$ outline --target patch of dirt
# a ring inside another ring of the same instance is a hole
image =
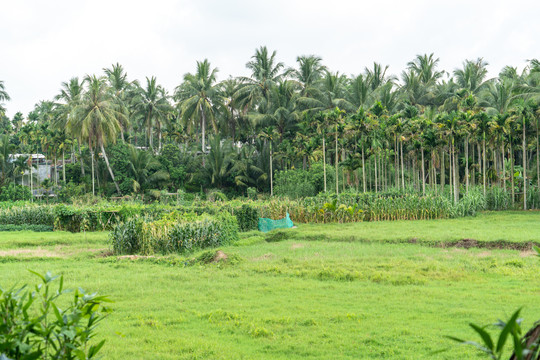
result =
[[[454,246],[456,247],[468,249],[474,247],[478,247],[478,241],[474,239],[463,239],[456,242]]]
[[[102,258],[109,257],[114,255],[113,251],[109,249],[96,249],[95,253],[96,251],[95,257]]]
[[[44,249],[38,248],[33,249],[17,249],[0,251],[0,257],[5,256],[15,256],[36,257],[61,257],[61,255],[55,252]]]
[[[224,251],[218,250],[215,254],[213,260],[215,262],[226,261],[228,259],[228,255],[223,252]]]
[[[487,257],[491,255],[491,252],[489,251],[483,251],[475,255],[478,257],[482,257],[481,258]]]
[[[252,259],[254,261],[261,261],[270,259],[274,257],[274,254],[270,253],[268,253],[263,255]]]
[[[140,259],[153,258],[156,256],[151,256],[133,255],[121,255],[123,256],[118,256],[118,259],[126,259],[133,260]]]
[[[292,244],[291,249],[294,249],[292,250],[305,247],[305,245],[304,244],[296,243],[294,244]]]
[[[538,253],[536,251],[532,250],[525,250],[520,252],[520,257],[527,257],[534,256],[538,256]]]
[[[474,239],[465,238],[458,241],[453,242],[449,242],[429,243],[426,245],[435,247],[446,248],[457,248],[468,249],[472,248],[487,249],[505,249],[512,250],[531,251],[533,248],[533,246],[539,246],[540,244],[535,242],[515,242],[502,240],[496,241],[478,241]]]

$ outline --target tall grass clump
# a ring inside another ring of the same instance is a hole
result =
[[[206,214],[201,215],[187,214],[180,215],[173,213],[161,220],[153,221],[146,221],[142,218],[138,217],[116,225],[110,235],[111,243],[114,254],[137,254],[148,255],[156,253],[166,254],[188,252],[193,250],[219,246],[238,240],[238,225],[236,217],[226,212],[211,216]]]
[[[52,206],[44,205],[39,206],[37,205],[25,205],[23,206],[15,206],[7,208],[0,208],[0,225],[44,225],[53,226],[55,219],[54,209]]]

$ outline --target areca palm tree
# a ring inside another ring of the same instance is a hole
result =
[[[194,74],[189,73],[184,76],[184,82],[176,88],[174,97],[178,104],[181,116],[188,129],[194,129],[192,128],[200,123],[201,135],[201,148],[203,153],[207,152],[205,143],[207,122],[210,122],[215,132],[217,132],[216,114],[219,101],[220,101],[218,88],[216,85],[216,77],[218,70],[217,68],[212,69],[209,61],[206,59],[201,62],[197,61],[197,68]]]
[[[171,109],[165,89],[157,83],[156,77],[146,78],[146,79],[146,85],[143,87],[136,85],[137,87],[133,100],[135,110],[138,114],[142,118],[147,129],[147,138],[148,144],[151,150],[154,151],[153,140],[153,129],[155,125],[158,133],[158,152],[161,151],[162,126],[163,122],[167,121],[167,115]],[[122,116],[126,117],[123,113]]]
[[[104,158],[107,168],[116,188],[117,194],[122,194],[118,185],[115,179],[114,174],[110,166],[107,154],[105,150],[105,145],[109,143],[114,143],[120,128],[120,119],[124,116],[114,101],[108,88],[105,79],[94,76],[86,76],[87,90],[83,95],[80,102],[73,111],[73,116],[68,119],[66,128],[69,133],[88,142],[92,158],[92,182],[93,194],[95,194],[94,177],[94,148],[99,147]]]

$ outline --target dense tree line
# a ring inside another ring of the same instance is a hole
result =
[[[248,188],[273,194],[275,177],[309,170],[322,162],[323,190],[339,192],[351,188],[360,191],[382,191],[392,188],[415,188],[421,192],[450,190],[455,201],[472,186],[490,187],[498,186],[511,193],[515,200],[531,186],[540,187],[539,125],[540,117],[540,61],[531,59],[521,73],[508,65],[493,79],[487,79],[487,63],[482,59],[466,60],[461,67],[449,73],[438,68],[439,59],[432,54],[416,56],[399,76],[389,74],[388,66],[375,63],[358,75],[348,76],[327,69],[318,56],[298,56],[296,65],[290,69],[278,61],[276,53],[261,46],[246,65],[252,75],[217,81],[218,70],[207,60],[197,62],[195,71],[186,75],[170,94],[152,77],[141,82],[130,79],[120,63],[105,69],[103,74],[70,79],[62,84],[55,99],[39,102],[28,116],[18,113],[10,119],[4,115],[3,106],[9,99],[4,83],[0,82],[0,122],[3,135],[0,139],[0,186],[19,180],[24,171],[33,169],[24,158],[10,161],[10,153],[43,153],[57,165],[63,164],[61,174],[42,186],[79,186],[79,190],[106,195],[140,193],[156,189],[199,191],[215,188],[243,195]],[[331,185],[329,176],[327,166],[333,170]],[[526,196],[521,196],[526,209]]]

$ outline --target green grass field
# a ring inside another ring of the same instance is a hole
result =
[[[90,233],[84,234],[12,232],[0,234],[0,284],[5,288],[17,283],[37,281],[28,269],[64,274],[67,287],[80,287],[111,296],[113,312],[100,327],[98,338],[108,339],[101,353],[108,359],[364,359],[381,358],[412,359],[426,358],[451,359],[470,358],[476,354],[473,349],[456,345],[443,335],[476,339],[468,323],[487,324],[508,316],[521,305],[526,328],[540,318],[540,309],[536,306],[540,297],[540,259],[530,251],[430,247],[423,243],[452,242],[467,238],[483,241],[540,242],[540,212],[481,213],[478,217],[451,220],[312,225],[301,225],[296,229],[265,235],[255,232],[246,233],[238,243],[221,248],[231,261],[206,264],[188,261],[199,255],[144,258],[120,258],[107,255],[107,233]],[[447,352],[431,354],[447,347]],[[416,238],[416,245],[406,242]]]

